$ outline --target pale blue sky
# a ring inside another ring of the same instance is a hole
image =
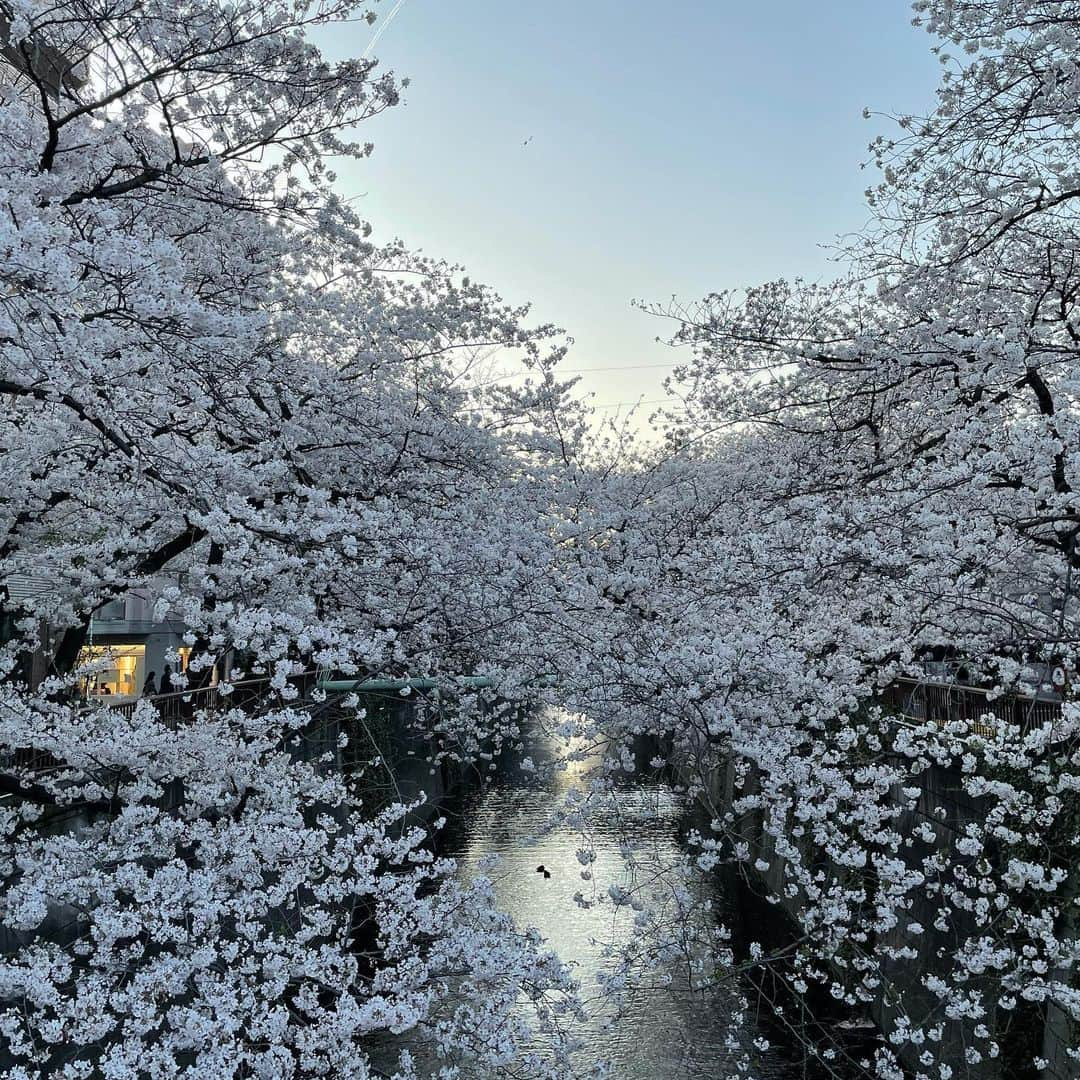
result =
[[[567,369],[672,364],[675,354],[652,340],[663,328],[628,305],[632,298],[699,297],[711,290],[795,275],[816,279],[832,274],[822,245],[867,220],[862,194],[873,174],[859,169],[872,135],[888,129],[883,119],[863,120],[862,107],[894,113],[927,107],[938,73],[927,34],[911,27],[908,0],[665,0],[658,4],[627,0],[405,0],[373,50],[384,66],[413,79],[403,104],[363,128],[376,147],[373,158],[341,170],[341,184],[383,238],[398,234],[412,246],[460,263],[512,301],[532,300],[536,318],[557,322],[577,339]],[[661,397],[664,370],[652,368],[588,373],[581,382],[599,404]],[[374,31],[359,24],[336,38],[333,50],[360,54]],[[395,5],[382,0],[383,19]]]

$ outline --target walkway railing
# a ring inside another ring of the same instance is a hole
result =
[[[881,701],[914,720],[935,722],[942,725],[956,721],[965,721],[976,734],[989,735],[1006,725],[1015,725],[1025,732],[1059,722],[1061,718],[1061,701],[1057,699],[1017,694],[1007,694],[991,697],[988,690],[951,682],[900,678],[882,692]]]
[[[132,716],[141,701],[150,701],[164,719],[173,720],[190,717],[199,712],[213,714],[221,708],[234,708],[241,705],[248,706],[271,695],[269,677],[259,678],[226,683],[229,692],[222,693],[222,682],[210,686],[151,695],[111,705],[112,710],[127,717]],[[90,697],[90,701],[101,700]]]
[[[192,720],[197,714],[212,715],[220,709],[241,707],[250,708],[260,706],[269,698],[277,695],[277,691],[271,689],[269,676],[229,683],[228,693],[222,693],[222,684],[154,695],[122,702],[113,702],[109,696],[91,696],[86,699],[86,704],[106,707],[121,716],[132,717],[140,702],[148,701],[154,705],[161,719],[174,729],[182,722]],[[46,751],[30,747],[18,749],[11,753],[0,755],[0,768],[26,770],[37,772],[60,768],[63,764]]]

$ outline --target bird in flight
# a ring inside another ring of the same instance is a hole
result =
[[[551,878],[551,873],[547,870],[545,866],[541,864],[536,869],[536,873],[542,873],[545,879]]]
[[[522,144],[523,146],[527,146],[533,140],[533,136],[529,136],[528,138],[524,140]]]

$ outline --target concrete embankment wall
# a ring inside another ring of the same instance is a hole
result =
[[[423,801],[413,815],[418,821],[429,821],[439,816],[441,804],[475,782],[475,771],[445,755],[437,762],[435,741],[418,720],[418,704],[406,699],[381,694],[361,699],[366,713],[361,718],[351,714],[340,722],[348,742],[339,755],[339,763],[351,776],[370,808],[393,803],[411,804]]]
[[[981,992],[990,1014],[980,1022],[992,1029],[1003,1050],[999,1058],[970,1063],[966,1058],[966,1048],[980,1044],[971,1031],[976,1021],[950,1019],[943,1015],[939,999],[925,987],[924,977],[937,971],[948,972],[957,949],[974,927],[965,926],[959,912],[947,930],[936,929],[938,898],[916,894],[912,908],[881,943],[905,951],[904,959],[884,960],[880,969],[881,986],[866,1010],[881,1032],[891,1031],[898,1016],[907,1015],[918,1025],[943,1025],[943,1040],[933,1047],[934,1057],[952,1067],[952,1080],[1080,1080],[1080,1066],[1067,1052],[1078,1045],[1076,1031],[1063,1012],[1052,1005],[1045,1013],[1032,1004],[1006,1013],[997,1009],[998,987],[989,978],[981,985],[973,979],[969,989]],[[932,852],[940,852],[951,866],[965,859],[954,848],[967,823],[984,820],[985,808],[963,790],[961,774],[957,770],[933,766],[907,785],[920,787],[915,806],[902,808],[896,823],[900,834],[913,840],[902,856],[914,867]],[[773,839],[765,830],[762,812],[750,812],[739,819],[738,832],[751,848],[750,878],[757,890],[772,897],[776,907],[786,915],[794,938],[802,901],[798,895],[790,896],[784,861],[776,853]],[[753,794],[757,786],[753,771],[736,793],[734,764],[730,762],[710,776],[710,793],[716,805],[730,810],[737,796]],[[914,1072],[920,1068],[918,1057],[927,1047],[895,1047],[905,1066]],[[933,840],[917,839],[915,829],[929,824]],[[1049,1063],[1040,1073],[1031,1062],[1039,1055]],[[820,864],[821,856],[805,849],[805,859]],[[847,974],[834,964],[833,970],[843,980]],[[898,793],[892,794],[898,808],[903,806]],[[923,928],[921,933],[909,929],[913,923]]]

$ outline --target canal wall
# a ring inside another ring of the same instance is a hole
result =
[[[338,764],[351,778],[368,808],[378,808],[392,803],[419,804],[411,813],[412,821],[427,823],[439,817],[444,803],[477,786],[481,775],[476,767],[445,751],[441,753],[424,711],[432,707],[428,701],[387,694],[360,695],[363,715],[350,710],[339,718],[339,730],[346,735],[345,746],[338,751]]]
[[[949,971],[951,958],[975,927],[965,924],[963,913],[957,912],[949,930],[935,929],[938,901],[926,895],[915,895],[912,907],[898,925],[876,943],[901,954],[902,958],[881,960],[879,985],[865,1009],[881,1033],[891,1031],[900,1015],[911,1017],[916,1026],[942,1026],[942,1039],[932,1049],[936,1058],[952,1067],[952,1080],[1080,1080],[1080,1065],[1067,1051],[1078,1046],[1076,1027],[1060,1009],[1051,1005],[1045,1012],[1029,1004],[997,1016],[997,983],[972,979],[967,988],[981,994],[990,1015],[979,1021],[994,1031],[1003,1051],[996,1059],[968,1062],[965,1050],[981,1041],[973,1037],[974,1021],[944,1018],[938,998],[924,984],[925,976]],[[938,852],[950,866],[966,861],[955,847],[967,824],[985,820],[985,807],[964,790],[960,771],[934,765],[904,785],[920,789],[913,805],[901,799],[899,791],[889,793],[898,810],[897,831],[912,842],[900,854],[911,867],[920,866],[927,855]],[[805,898],[791,887],[784,858],[777,854],[774,837],[766,830],[762,811],[755,810],[737,817],[735,835],[750,847],[750,859],[745,869],[750,885],[783,914],[790,940],[794,940]],[[754,770],[738,773],[743,778],[737,788],[735,763],[730,761],[712,773],[707,786],[715,806],[731,812],[737,799],[760,791]],[[927,1048],[907,1045],[892,1048],[906,1068],[914,1072],[920,1068],[918,1058]],[[821,855],[804,842],[801,853],[807,864],[821,863]],[[842,982],[854,986],[848,970],[833,961],[832,972]],[[858,872],[833,866],[830,871],[840,877]],[[1032,1063],[1037,1056],[1048,1062],[1041,1072]],[[914,924],[923,927],[921,934],[908,929]]]

